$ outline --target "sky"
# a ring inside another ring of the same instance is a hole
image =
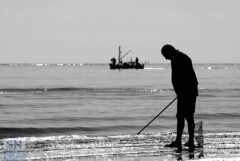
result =
[[[164,44],[171,44],[176,48],[190,56],[192,59],[193,63],[240,63],[240,12],[239,8],[240,4],[240,0],[134,0],[0,0],[0,63],[108,63],[112,57],[116,57],[118,53],[118,47],[120,44],[124,53],[131,49],[132,51],[125,59],[139,57],[140,62],[145,60],[151,63],[165,63],[167,62],[161,54],[161,49]]]

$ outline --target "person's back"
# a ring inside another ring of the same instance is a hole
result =
[[[198,84],[197,78],[193,68],[191,59],[185,54],[179,51],[176,51],[175,58],[171,61],[172,71],[172,83],[176,93],[178,97],[183,96],[189,96],[193,95],[197,96],[198,94],[197,86]]]

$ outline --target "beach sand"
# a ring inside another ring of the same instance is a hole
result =
[[[69,160],[104,161],[157,161],[161,160],[163,161],[180,160],[221,161],[240,161],[240,132],[232,133],[212,133],[204,134],[204,142],[203,146],[198,148],[193,152],[189,152],[187,148],[184,147],[182,151],[180,152],[173,148],[165,148],[164,145],[170,142],[176,136],[175,133],[166,133],[159,133],[140,135],[128,135],[106,136],[82,136],[78,135],[60,136],[34,137],[10,138],[1,139],[0,154],[3,158],[10,154],[9,151],[15,152],[19,150],[23,153],[26,160]],[[182,141],[186,141],[187,137],[185,134]]]

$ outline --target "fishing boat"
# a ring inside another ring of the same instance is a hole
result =
[[[132,61],[132,58],[131,60],[127,62],[123,62],[123,58],[131,52],[131,50],[130,50],[125,54],[122,56],[121,46],[119,46],[118,62],[117,63],[116,58],[113,57],[111,60],[111,63],[109,63],[110,69],[144,69],[144,64],[139,63],[139,59],[140,58],[136,57],[135,61]]]

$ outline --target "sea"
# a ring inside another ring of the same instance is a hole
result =
[[[26,143],[28,148],[28,159],[59,158],[62,154],[69,159],[73,156],[80,158],[95,156],[105,157],[120,156],[158,156],[163,149],[163,144],[174,139],[176,132],[176,101],[171,105],[139,135],[135,135],[176,97],[171,82],[171,64],[146,64],[144,69],[110,70],[108,64],[82,64],[74,63],[62,64],[0,64],[0,137],[2,141],[13,138],[18,138]],[[196,104],[195,122],[201,122],[204,134],[209,156],[214,154],[219,155],[219,146],[214,150],[214,142],[222,148],[230,149],[231,154],[235,155],[240,153],[240,120],[240,64],[193,64],[198,79],[199,94]],[[65,150],[70,147],[76,150],[73,152],[63,153],[55,150],[61,148]],[[168,157],[169,151],[164,150],[163,154]],[[187,126],[183,135],[187,136]],[[51,152],[46,154],[46,149]],[[80,154],[78,149],[83,149]]]

